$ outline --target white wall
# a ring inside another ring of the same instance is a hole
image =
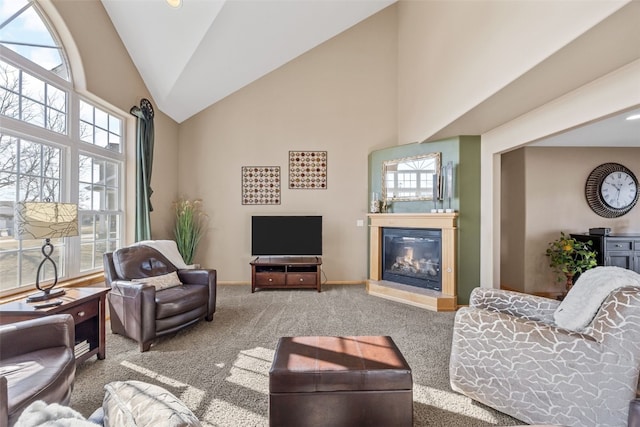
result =
[[[399,4],[398,111],[398,142],[402,144],[427,139],[517,79],[629,1],[423,1],[401,0]],[[546,79],[545,86],[535,88],[540,94],[552,90],[554,82]]]

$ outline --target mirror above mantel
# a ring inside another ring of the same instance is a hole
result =
[[[382,197],[385,202],[432,200],[437,197],[438,192],[434,190],[434,186],[437,188],[440,181],[441,161],[441,153],[436,152],[420,155],[384,161],[382,175]]]

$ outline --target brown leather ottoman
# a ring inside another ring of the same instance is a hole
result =
[[[269,377],[269,426],[332,426],[412,426],[413,420],[412,370],[391,338],[387,336],[362,336],[342,337],[308,336],[304,337],[284,337],[279,339]]]

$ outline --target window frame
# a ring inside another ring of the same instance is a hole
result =
[[[84,155],[115,163],[117,167],[117,210],[79,210],[79,215],[116,215],[119,219],[117,243],[121,244],[125,237],[125,185],[127,120],[126,115],[94,97],[89,98],[75,91],[73,84],[56,74],[43,68],[0,44],[0,55],[3,61],[65,92],[66,96],[66,125],[65,134],[47,129],[46,124],[42,127],[11,117],[0,115],[2,133],[12,137],[60,148],[61,152],[60,167],[60,202],[79,203],[79,156]],[[120,151],[115,150],[82,141],[80,137],[80,101],[86,103],[120,120]],[[63,251],[64,266],[59,266],[60,280],[67,280],[103,270],[102,264],[89,270],[81,270],[81,235],[64,239],[61,246],[56,245],[55,252]],[[25,281],[20,278],[8,288],[0,287],[0,297],[33,289],[35,282],[35,269],[32,281],[24,285],[20,284]],[[55,40],[59,40],[35,3],[36,9]],[[71,73],[64,49],[61,49],[70,73]],[[21,240],[17,251],[24,251]],[[19,201],[19,193],[16,193],[14,202]],[[102,240],[94,237],[94,242]],[[95,258],[95,244],[93,254]],[[17,274],[29,274],[24,272]]]

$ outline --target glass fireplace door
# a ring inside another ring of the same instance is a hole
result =
[[[432,229],[390,228],[383,228],[383,266],[382,279],[386,280],[438,291],[442,291],[441,276],[441,231]]]

